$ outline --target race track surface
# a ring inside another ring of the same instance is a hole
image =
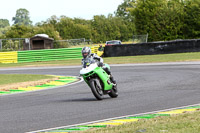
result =
[[[98,102],[93,95],[89,87],[83,82],[73,85],[49,90],[4,96],[0,96],[0,133],[20,133],[69,125],[104,119],[121,116],[149,112],[194,104],[198,104],[200,100],[200,63],[195,63],[169,64],[166,63],[162,64],[139,65],[117,66],[111,66],[111,70],[118,84],[119,94],[119,98],[112,99],[108,96],[105,96],[104,100]],[[30,68],[26,69],[22,68],[18,69],[0,69],[0,74],[45,74],[78,76],[79,74],[80,67],[44,67],[42,68]]]

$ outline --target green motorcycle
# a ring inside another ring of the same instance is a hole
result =
[[[90,87],[93,94],[96,98],[98,100],[102,100],[104,95],[108,94],[111,98],[116,98],[118,95],[117,85],[111,82],[110,77],[102,68],[103,67],[99,67],[97,62],[87,62],[80,71],[80,75],[82,76],[84,80],[88,85]],[[110,69],[110,68],[108,64],[106,64],[104,65]]]

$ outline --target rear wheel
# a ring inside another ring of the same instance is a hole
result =
[[[89,82],[91,90],[93,94],[96,98],[98,100],[102,100],[103,98],[103,90],[100,83],[99,79],[95,78],[96,79],[91,79]]]

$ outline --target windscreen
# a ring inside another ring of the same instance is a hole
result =
[[[83,68],[85,68],[89,66],[91,65],[89,64],[95,63],[95,60],[92,58],[85,58],[83,61]]]

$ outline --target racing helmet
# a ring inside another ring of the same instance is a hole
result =
[[[90,47],[86,47],[82,48],[82,54],[83,58],[89,57],[91,55],[91,51]]]

